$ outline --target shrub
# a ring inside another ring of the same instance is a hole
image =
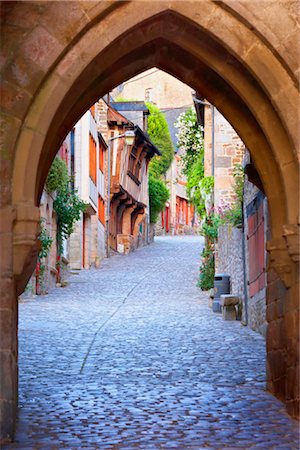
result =
[[[200,267],[200,274],[198,284],[199,287],[204,291],[208,290],[214,287],[214,279],[215,265],[215,261],[213,251],[212,249],[208,247],[203,250],[202,255],[203,259],[202,263]]]

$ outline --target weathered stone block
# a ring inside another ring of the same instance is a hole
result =
[[[30,34],[24,42],[22,50],[25,57],[33,61],[38,66],[43,70],[47,70],[61,52],[63,48],[62,44],[57,41],[49,32],[39,25],[38,27],[34,28]]]
[[[240,298],[237,296],[230,294],[222,294],[220,297],[220,302],[222,309],[222,315],[223,319],[227,321],[236,320],[237,318],[237,314],[236,307],[240,302]]]
[[[12,431],[14,428],[16,417],[16,412],[17,408],[15,403],[11,400],[0,399],[0,422],[1,426],[0,431],[0,444],[11,441],[12,435]]]
[[[222,316],[225,321],[234,321],[237,319],[237,315],[235,306],[231,306],[232,305],[228,306],[223,306],[222,309]]]
[[[16,334],[14,332],[17,328],[16,312],[12,310],[8,309],[2,309],[0,312],[0,319],[1,341],[1,348],[7,350],[14,349],[16,352],[16,341],[17,343]]]
[[[220,297],[221,306],[223,307],[226,306],[234,306],[239,304],[240,302],[240,298],[237,296],[230,294],[222,294]]]
[[[299,365],[291,367],[289,367],[286,372],[286,399],[289,400],[299,399],[299,383],[296,381],[299,380]]]
[[[0,351],[0,381],[1,379],[0,388],[0,398],[8,400],[14,401],[16,397],[16,388],[17,384],[15,384],[17,380],[17,368],[16,359],[14,355],[9,351],[4,351]]]
[[[1,105],[1,110],[9,115],[12,115],[20,119],[24,119],[25,115],[31,99],[31,97],[26,91],[19,87],[15,85],[10,84],[6,82],[2,82],[0,87]]]

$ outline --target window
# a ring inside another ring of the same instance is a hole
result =
[[[143,148],[141,145],[139,148],[135,147],[132,148],[131,153],[129,157],[128,170],[127,174],[131,177],[136,184],[139,185],[141,184],[140,178],[141,174],[141,170],[144,157]]]
[[[95,104],[91,106],[90,111],[94,119],[95,119]]]
[[[99,169],[103,174],[104,170],[104,149],[102,145],[100,145],[99,150]]]
[[[103,199],[99,194],[98,196],[98,218],[100,222],[104,225],[105,223],[105,203]]]
[[[145,101],[150,102],[152,102],[152,88],[149,88],[145,89]]]
[[[75,129],[72,129],[71,133],[70,134],[70,144],[71,150],[70,148],[71,156],[70,164],[71,178],[71,186],[73,191],[75,187],[75,179],[74,181],[75,173]]]
[[[97,176],[96,172],[97,168],[96,159],[96,143],[93,138],[91,134],[89,136],[89,175],[95,185],[97,181]]]
[[[130,174],[134,174],[134,168],[137,156],[137,148],[135,147],[133,147],[131,151],[131,153],[129,159],[129,165],[128,170],[132,173]]]

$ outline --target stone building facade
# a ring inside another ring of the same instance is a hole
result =
[[[244,240],[242,228],[238,228],[228,225],[223,225],[219,227],[218,236],[218,262],[217,273],[222,273],[230,275],[230,281],[231,293],[240,297],[244,305],[244,297],[245,293],[244,286],[244,273],[245,269],[244,265],[243,250]]]
[[[234,166],[242,164],[245,151],[245,146],[241,139],[233,128],[220,112],[213,105],[205,105],[204,114],[204,164],[205,176],[214,175],[215,179],[214,190],[214,205],[217,207],[224,205],[229,205],[233,203],[235,199],[233,187],[234,179],[232,173]]]
[[[74,270],[86,269],[92,266],[98,267],[101,261],[106,255],[106,224],[104,215],[106,194],[105,175],[105,162],[107,145],[98,134],[97,118],[95,112],[95,105],[82,116],[71,132],[72,148],[71,150],[74,163],[73,167],[74,185],[77,190],[80,197],[87,205],[86,212],[81,214],[81,219],[75,224],[74,231],[70,237],[70,250],[69,254],[70,268]]]

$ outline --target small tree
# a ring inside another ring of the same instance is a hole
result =
[[[161,151],[162,155],[152,158],[149,165],[149,193],[150,215],[150,223],[154,224],[157,221],[159,213],[164,209],[166,201],[169,199],[169,191],[163,178],[164,177],[172,162],[174,155],[174,150],[167,122],[164,115],[156,106],[151,103],[145,103],[150,112],[148,120],[148,133],[151,140],[156,147]]]

